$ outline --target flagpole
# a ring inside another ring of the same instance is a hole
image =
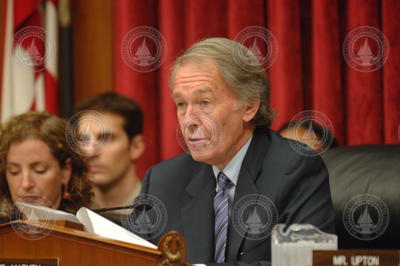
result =
[[[59,73],[59,94],[60,112],[60,116],[67,118],[71,115],[74,103],[73,71],[73,62],[72,39],[71,13],[70,4],[70,0],[59,0],[59,21],[60,25],[59,34],[59,45],[60,49],[59,52],[60,56]]]

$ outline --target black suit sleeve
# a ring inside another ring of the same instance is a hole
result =
[[[289,170],[286,174],[287,185],[283,186],[280,192],[280,199],[279,201],[281,213],[280,212],[281,221],[289,225],[295,223],[308,223],[317,227],[321,230],[327,233],[334,233],[334,210],[331,198],[329,180],[329,176],[325,165],[320,156],[310,157],[298,155],[294,159],[290,165]]]

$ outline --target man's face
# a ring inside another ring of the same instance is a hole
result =
[[[78,130],[78,137],[83,144],[82,147],[87,159],[89,174],[89,179],[95,186],[102,187],[110,186],[124,176],[133,162],[130,142],[126,133],[123,128],[123,118],[118,115],[110,113],[102,113],[100,121],[98,115],[91,117],[91,114],[86,114],[80,118]]]
[[[214,62],[210,61],[200,65],[192,63],[188,63],[179,67],[176,72],[173,87],[172,95],[177,108],[177,116],[181,131],[186,144],[194,160],[203,162],[214,165],[225,165],[236,153],[240,148],[244,136],[246,125],[251,118],[246,110],[246,106],[242,104],[230,89],[220,75],[217,67]]]

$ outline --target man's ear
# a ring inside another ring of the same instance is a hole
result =
[[[260,98],[256,98],[258,99],[252,103],[246,104],[244,106],[244,111],[243,120],[244,122],[248,122],[252,120],[256,114],[260,106]]]
[[[143,153],[145,149],[145,144],[144,140],[143,135],[140,134],[135,136],[131,139],[129,150],[130,148],[130,156],[131,160],[136,161]]]
[[[62,172],[61,183],[67,187],[72,175],[72,160],[71,158],[67,158],[64,166],[61,170]]]

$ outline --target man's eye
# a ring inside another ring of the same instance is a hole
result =
[[[201,105],[204,106],[208,106],[210,103],[211,102],[207,100],[203,100],[202,102],[201,100]]]
[[[101,134],[98,137],[97,141],[105,141],[105,140],[109,141],[113,139],[114,139],[115,135],[109,132],[105,132]]]
[[[89,142],[90,139],[89,136],[84,135],[80,135],[79,137],[78,135],[78,141],[81,142],[85,143]]]
[[[177,104],[176,102],[176,106],[179,108],[183,108],[187,105],[186,104],[182,102],[178,102]]]

